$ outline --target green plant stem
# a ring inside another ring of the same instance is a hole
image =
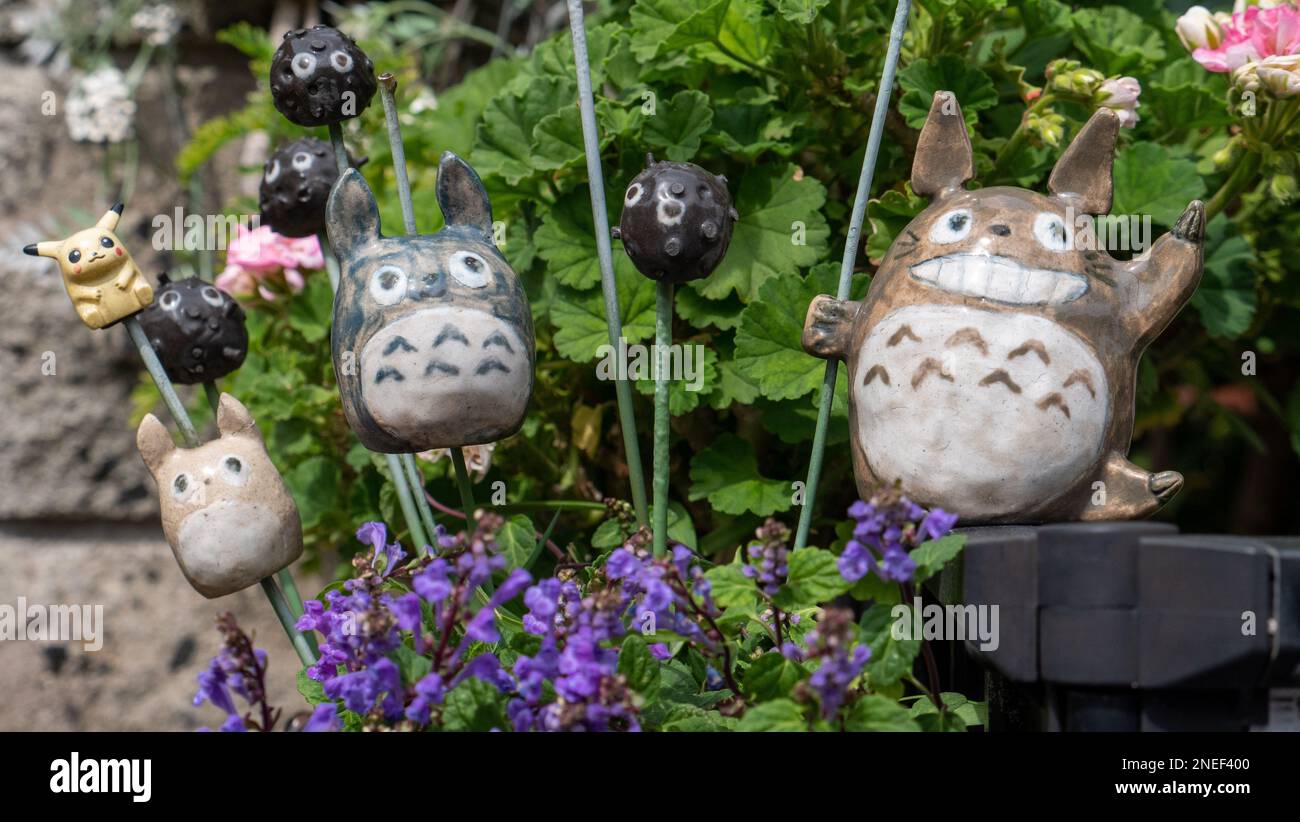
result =
[[[1011,179],[1010,166],[1028,144],[1028,135],[1027,124],[1031,115],[1037,113],[1055,101],[1055,97],[1048,93],[1043,93],[1025,112],[1018,126],[1002,149],[995,161],[990,179],[996,182],[1000,182]]]
[[[653,552],[656,557],[667,555],[668,492],[670,421],[669,398],[668,354],[672,343],[673,283],[661,280],[657,285],[656,296],[655,377],[653,450]]]
[[[423,556],[425,546],[429,544],[428,538],[414,503],[411,492],[400,457],[396,454],[384,454],[385,458],[398,500],[412,538],[415,543],[417,551]]]
[[[719,39],[714,38],[711,42],[720,52],[730,59],[751,70],[777,79],[784,79],[783,75],[774,70],[756,63],[736,53],[727,47],[719,40]]]
[[[618,352],[623,335],[616,277],[613,265],[599,136],[590,71],[582,0],[567,0],[584,145],[597,254],[601,275],[601,285],[610,345]],[[615,386],[619,423],[624,445],[632,497],[638,524],[647,525],[646,489],[637,433],[630,383],[625,379],[616,379]]]
[[[549,510],[598,511],[602,512],[607,509],[604,503],[579,500],[555,500],[553,501],[528,501],[513,503],[497,506],[493,506],[493,510],[500,512],[523,512],[533,510]]]
[[[261,585],[276,614],[289,637],[303,665],[310,666],[314,664],[316,660],[308,644],[306,636],[297,630],[294,626],[295,621],[284,596],[271,577],[267,577],[261,581]]]
[[[434,539],[437,532],[436,520],[425,496],[424,479],[416,463],[413,454],[402,454],[401,460],[406,471],[412,494],[417,501],[417,511],[424,527],[430,539]]]
[[[213,380],[206,380],[203,384],[205,394],[215,420],[218,413],[220,400],[220,392]]]
[[[471,534],[477,529],[477,519],[475,514],[476,506],[472,486],[464,458],[462,449],[454,447],[449,449],[451,456],[464,512],[466,516],[466,531]]]
[[[859,242],[897,69],[903,36],[906,30],[911,5],[910,0],[900,0],[897,4],[871,125],[857,187],[837,285],[837,299],[849,299]],[[838,368],[838,361],[830,358],[827,362],[819,400],[818,413],[808,471],[794,545],[796,551],[807,544],[822,466]]]
[[[1253,182],[1261,164],[1261,158],[1259,154],[1248,150],[1239,160],[1237,165],[1219,189],[1205,204],[1205,218],[1207,224],[1215,216],[1223,211]]]

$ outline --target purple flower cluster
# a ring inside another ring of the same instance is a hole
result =
[[[483,515],[474,533],[449,536],[439,528],[436,542],[442,556],[419,559],[402,566],[406,555],[398,544],[386,544],[387,532],[383,523],[369,522],[359,528],[356,536],[373,550],[353,560],[357,575],[326,595],[325,602],[310,600],[304,603],[305,612],[296,626],[301,630],[315,630],[322,635],[320,660],[308,669],[309,676],[321,682],[326,696],[358,714],[390,724],[405,719],[420,727],[429,723],[433,706],[441,704],[446,692],[468,676],[479,676],[504,690],[513,685],[494,656],[484,654],[469,660],[465,652],[473,642],[498,642],[495,610],[520,593],[532,580],[525,570],[515,569],[482,607],[473,608],[473,593],[506,565],[493,536],[503,523],[498,515]],[[432,655],[432,670],[410,688],[403,687],[399,669],[390,656],[402,642],[402,631],[410,632],[416,653]],[[390,583],[401,576],[414,592],[393,596]],[[426,632],[424,608],[432,611],[435,631]],[[459,628],[460,640],[453,646],[450,641]]]
[[[765,595],[774,596],[785,581],[788,574],[788,566],[790,531],[788,527],[774,519],[769,519],[755,532],[757,540],[749,545],[746,552],[747,561],[742,570],[745,575],[755,580]]]
[[[829,721],[847,700],[851,682],[860,675],[871,656],[871,650],[866,644],[854,644],[856,633],[852,611],[841,608],[826,608],[816,626],[805,637],[806,651],[800,652],[794,644],[787,642],[782,651],[788,658],[819,663],[807,682],[807,686],[815,695],[821,706],[823,717]]]
[[[957,516],[936,508],[928,512],[901,494],[897,488],[889,487],[876,492],[869,501],[858,501],[849,506],[848,513],[855,522],[853,533],[838,561],[839,570],[845,580],[854,583],[873,570],[885,581],[909,582],[917,568],[908,551],[920,544],[946,535],[955,525]]]
[[[216,624],[223,637],[223,647],[198,676],[199,687],[194,699],[195,707],[206,701],[226,712],[227,718],[219,730],[226,732],[242,732],[251,730],[271,731],[279,718],[280,710],[272,710],[267,702],[265,684],[267,657],[265,651],[253,648],[251,640],[239,627],[233,615],[225,611],[217,617]],[[236,695],[247,704],[249,709],[241,713],[234,702]]]

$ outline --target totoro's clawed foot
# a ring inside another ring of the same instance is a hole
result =
[[[1148,480],[1148,487],[1151,493],[1163,504],[1169,501],[1183,487],[1184,479],[1180,473],[1172,471],[1165,471],[1151,474]]]

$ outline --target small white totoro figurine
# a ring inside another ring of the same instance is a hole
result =
[[[138,449],[158,485],[163,530],[185,577],[198,592],[211,599],[244,589],[288,566],[301,555],[303,545],[301,523],[295,502],[268,455],[261,436],[247,409],[230,394],[221,394],[217,417],[220,438],[193,448],[178,448],[161,422],[152,414],[145,416],[137,432]]]

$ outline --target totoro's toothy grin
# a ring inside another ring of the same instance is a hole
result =
[[[963,253],[938,257],[910,266],[909,270],[913,279],[949,292],[1011,304],[1028,305],[1060,304],[1074,300],[1088,292],[1088,281],[1080,274],[1028,267],[1015,260],[1003,256]]]

